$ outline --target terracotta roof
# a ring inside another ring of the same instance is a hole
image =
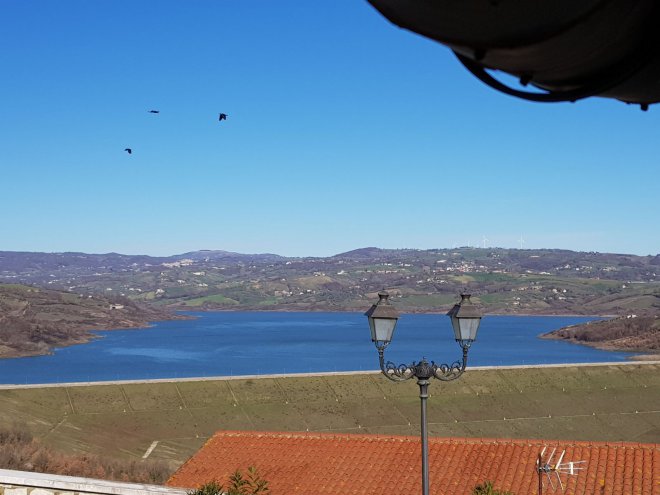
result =
[[[383,495],[388,493],[413,494],[421,490],[421,458],[419,437],[341,434],[221,431],[217,433],[171,477],[167,485],[194,488],[210,480],[216,480],[226,485],[228,476],[239,468],[243,473],[250,466],[255,466],[262,478],[268,480],[272,495]],[[586,460],[586,469],[576,476],[562,476],[567,495],[660,495],[660,444],[616,443],[498,439],[429,438],[430,492],[436,495],[470,495],[475,486],[488,480],[492,481],[496,489],[512,491],[516,495],[537,494],[538,480],[535,468],[537,457],[544,445],[566,451],[564,461]],[[547,483],[543,493],[553,493]]]

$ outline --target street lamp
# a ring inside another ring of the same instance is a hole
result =
[[[481,314],[477,307],[470,301],[470,294],[466,293],[461,294],[461,301],[455,305],[447,314],[451,318],[455,339],[463,350],[462,361],[456,361],[451,364],[437,364],[433,361],[429,362],[424,358],[419,362],[409,364],[395,365],[392,361],[385,362],[384,351],[391,341],[399,315],[395,308],[388,300],[389,295],[385,290],[378,293],[379,301],[370,308],[365,314],[368,318],[371,332],[371,337],[378,351],[381,371],[389,379],[397,382],[415,378],[420,389],[421,411],[422,474],[422,495],[429,495],[428,438],[426,411],[426,401],[428,397],[428,386],[432,377],[444,381],[456,380],[466,369],[468,351],[476,337],[481,318]]]

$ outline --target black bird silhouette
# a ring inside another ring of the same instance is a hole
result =
[[[126,151],[129,155],[132,154],[132,149],[130,148],[125,148],[124,151]]]
[[[220,113],[219,116],[218,120],[220,121],[225,120],[226,120],[228,115],[224,113]]]
[[[158,110],[149,110],[148,113],[157,114],[161,112]]]

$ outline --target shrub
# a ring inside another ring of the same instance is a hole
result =
[[[196,489],[188,492],[188,495],[221,495],[224,493],[224,489],[222,485],[217,482],[216,480],[212,480],[202,485]]]
[[[0,428],[0,469],[7,469],[29,471],[74,476],[79,476],[129,482],[161,484],[165,482],[171,473],[170,467],[164,461],[157,461],[115,460],[87,454],[69,455],[55,451],[41,444],[34,439],[25,425],[16,425],[12,427]]]
[[[485,481],[482,485],[478,485],[473,489],[472,495],[513,495],[512,492],[507,491],[503,491],[495,489],[491,481]]]
[[[226,490],[217,480],[213,480],[206,483],[194,490],[188,492],[188,495],[269,495],[270,491],[267,481],[261,478],[256,468],[252,466],[248,468],[245,476],[237,469],[229,478],[229,484]]]

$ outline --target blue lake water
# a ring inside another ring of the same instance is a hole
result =
[[[210,312],[192,314],[198,319],[157,322],[147,329],[102,331],[95,333],[100,337],[90,343],[58,349],[51,355],[0,360],[0,384],[22,384],[244,375],[338,371],[374,370],[378,368],[377,352],[371,341],[366,317],[358,313]],[[594,319],[585,317],[541,317],[485,316],[482,321],[477,340],[470,350],[469,363],[474,366],[567,363],[613,362],[626,360],[630,353],[604,351],[560,341],[538,339],[538,335],[565,326]],[[438,363],[451,362],[461,357],[461,349],[454,341],[449,318],[443,315],[416,314],[401,316],[392,342],[386,352],[386,358],[397,363],[408,363],[425,357]]]

